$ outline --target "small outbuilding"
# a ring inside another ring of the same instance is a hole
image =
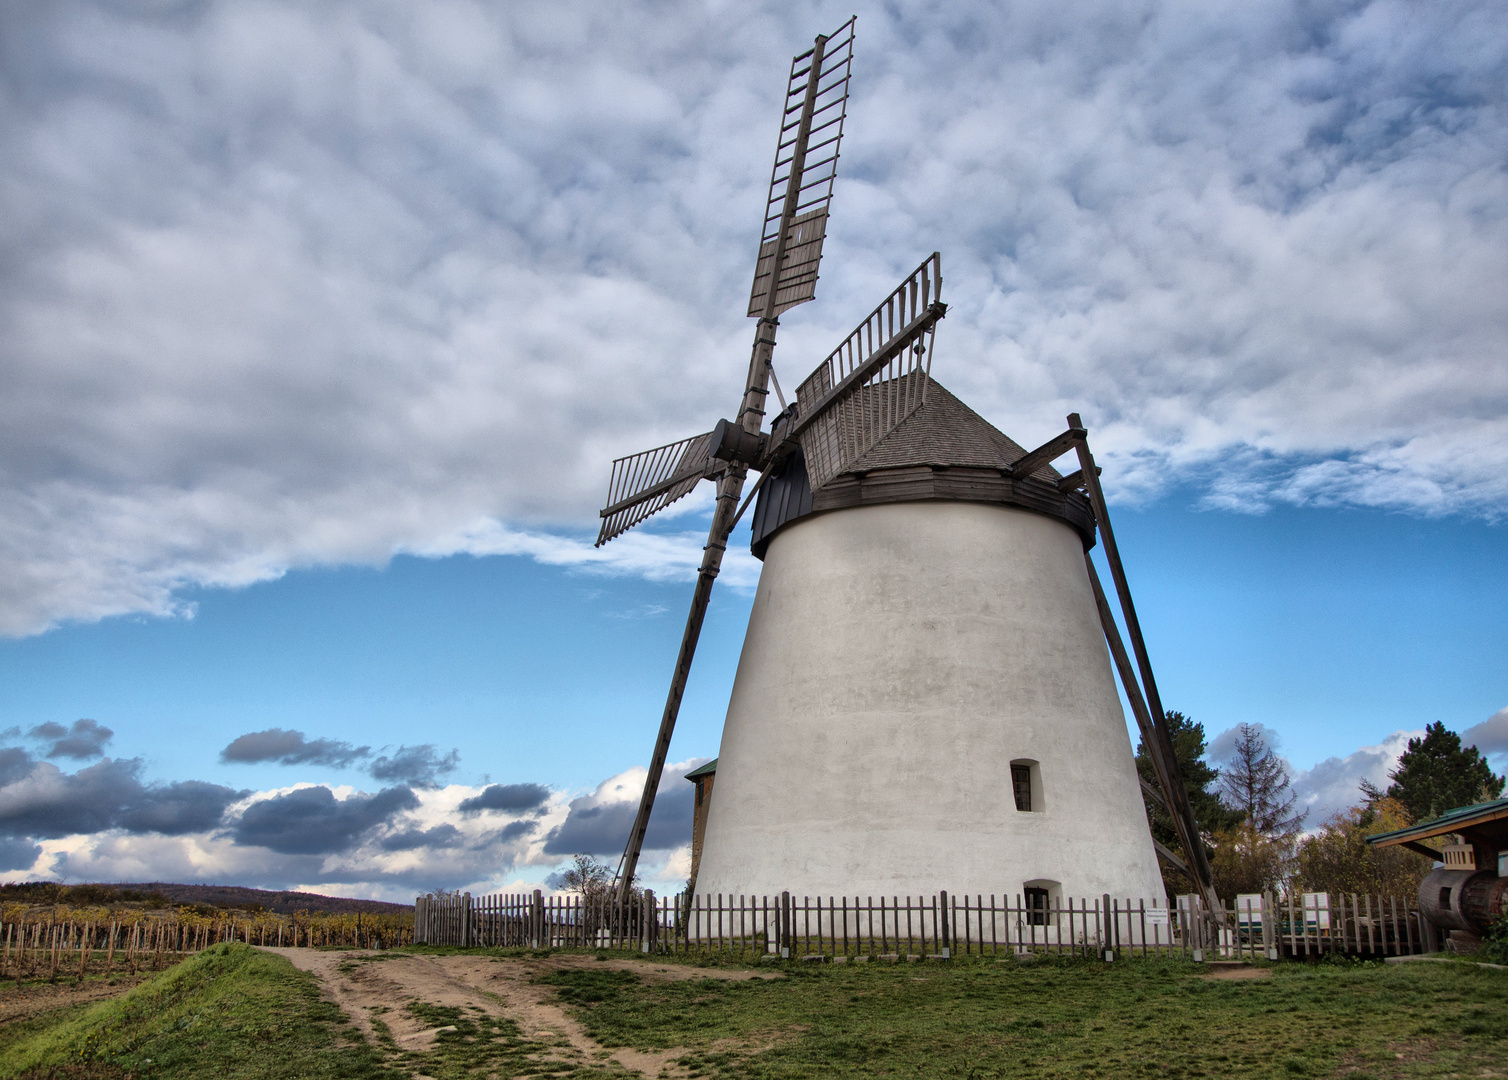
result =
[[[687,773],[685,779],[695,785],[692,839],[692,860],[690,879],[694,889],[701,858],[710,798],[717,768],[717,759],[715,758]]]
[[[1454,809],[1434,819],[1401,829],[1368,837],[1367,844],[1379,847],[1401,846],[1441,862],[1441,866],[1426,875],[1419,887],[1420,910],[1430,923],[1450,931],[1452,949],[1469,952],[1479,944],[1481,936],[1508,911],[1508,878],[1503,875],[1503,858],[1508,852],[1508,797]],[[1441,851],[1427,846],[1422,841],[1459,836],[1465,843],[1447,843]]]

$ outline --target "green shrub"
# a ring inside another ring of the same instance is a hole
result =
[[[1483,961],[1508,965],[1508,913],[1504,913],[1484,937],[1480,957]]]

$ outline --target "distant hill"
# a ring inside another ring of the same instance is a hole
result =
[[[314,912],[393,914],[412,911],[412,906],[371,900],[334,897],[298,891],[272,891],[225,885],[202,885],[153,882],[149,883],[116,883],[105,887],[109,888],[159,894],[176,904],[205,904],[221,907],[242,907],[256,904],[273,913],[288,914],[302,910]]]
[[[300,911],[329,914],[396,914],[413,912],[413,906],[372,900],[335,897],[305,892],[261,890],[234,886],[167,883],[104,883],[64,884],[52,880],[0,884],[0,902],[33,905],[69,904],[75,906],[116,905],[144,905],[150,909],[171,905],[201,905],[220,908],[258,908],[279,914],[290,914]]]

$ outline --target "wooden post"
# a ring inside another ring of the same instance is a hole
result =
[[[1086,491],[1092,507],[1140,675],[1140,689],[1144,694],[1151,730],[1142,733],[1163,790],[1169,813],[1178,834],[1196,887],[1212,908],[1215,902],[1211,873],[1166,725],[1165,715],[1117,546],[1095,464],[1079,414],[1070,414],[1067,420],[1081,466]],[[1104,599],[1092,561],[1085,551],[1086,564],[1095,589],[1108,640],[1115,622]],[[1126,681],[1127,671],[1117,662],[1129,700],[1133,689]]]

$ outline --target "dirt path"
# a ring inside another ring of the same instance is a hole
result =
[[[1265,968],[1233,964],[1224,966],[1213,965],[1211,970],[1201,977],[1214,980],[1258,980],[1271,978],[1273,974],[1272,968]]]
[[[574,967],[633,971],[648,980],[775,978],[775,973],[692,968],[628,959],[596,961],[591,957],[564,955],[533,959],[457,955],[434,956],[365,952],[327,952],[303,948],[267,948],[314,975],[373,1045],[382,1045],[371,1019],[379,1015],[400,1048],[418,1052],[430,1050],[437,1036],[400,1006],[416,998],[432,1005],[479,1009],[515,1022],[524,1037],[540,1043],[548,1058],[575,1063],[610,1061],[648,1078],[675,1078],[686,1074],[671,1062],[685,1053],[685,1048],[644,1052],[628,1048],[605,1049],[588,1037],[580,1024],[557,1005],[552,988],[534,985],[534,980],[548,971]]]

